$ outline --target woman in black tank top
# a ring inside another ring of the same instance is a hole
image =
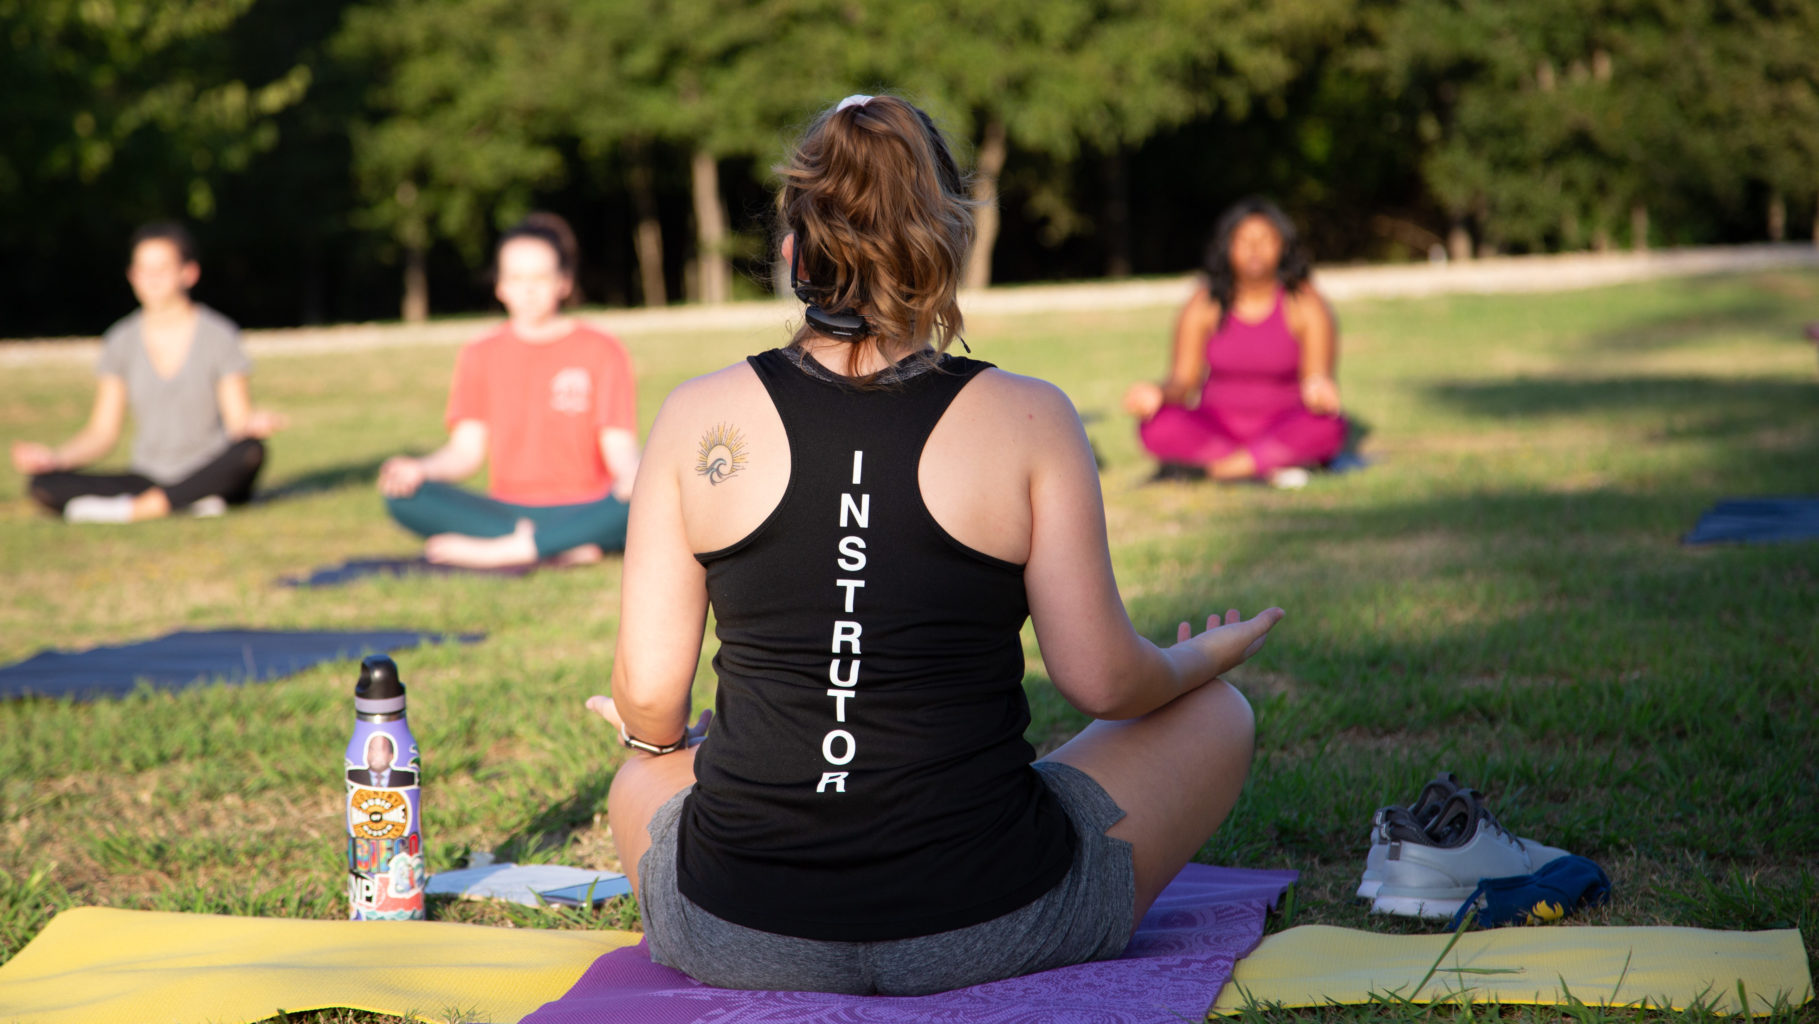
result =
[[[632,751],[613,780],[608,813],[617,848],[639,892],[653,956],[717,985],[850,991],[927,991],[1117,954],[1149,904],[1231,810],[1248,769],[1253,729],[1248,704],[1217,676],[1256,652],[1282,611],[1211,616],[1200,634],[1182,622],[1176,644],[1160,649],[1133,629],[1113,581],[1095,466],[1072,404],[1052,386],[945,353],[963,325],[955,294],[973,230],[965,181],[935,125],[915,106],[889,96],[849,98],[816,119],[781,170],[782,253],[806,311],[790,344],[680,386],[653,425],[631,512],[612,694],[589,700]],[[1068,701],[1099,720],[1039,764],[1022,733],[1029,723],[1020,628],[1032,619],[1049,676]],[[708,607],[719,640],[714,728],[685,729]]]

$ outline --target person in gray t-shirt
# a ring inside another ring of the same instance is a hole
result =
[[[127,277],[141,306],[107,331],[98,365],[96,398],[88,423],[73,438],[55,447],[27,441],[14,441],[11,454],[16,470],[30,477],[29,492],[40,504],[72,521],[126,522],[161,517],[179,510],[211,515],[248,500],[265,455],[262,439],[283,425],[281,416],[251,406],[247,377],[251,364],[241,347],[238,328],[222,315],[191,300],[189,293],[201,273],[188,232],[178,223],[161,223],[142,228],[134,237]],[[79,473],[74,471],[106,456],[118,441],[129,406],[136,424],[128,474]]]

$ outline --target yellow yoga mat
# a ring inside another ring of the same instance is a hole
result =
[[[1250,1000],[1293,1007],[1364,1003],[1389,993],[1423,1003],[1457,998],[1462,989],[1476,1002],[1566,1004],[1570,997],[1592,1005],[1648,1004],[1682,1009],[1698,1001],[1721,1013],[1739,1013],[1739,980],[1748,995],[1750,1014],[1763,1015],[1773,1007],[1778,993],[1787,1005],[1798,1006],[1813,998],[1813,985],[1799,931],[1728,932],[1676,927],[1515,927],[1464,933],[1420,992],[1414,991],[1451,939],[1452,935],[1390,935],[1308,924],[1268,936],[1250,956],[1240,961],[1214,1007],[1214,1013],[1233,1013]]]
[[[130,1021],[151,1024],[243,1024],[291,1011],[344,1007],[375,1012],[514,1024],[539,1006],[564,994],[599,955],[639,940],[634,932],[513,929],[438,922],[353,922],[255,918],[78,907],[58,914],[18,955],[0,967],[0,1022],[24,1021],[45,1024]]]
[[[635,932],[523,930],[443,923],[288,920],[83,908],[60,913],[19,955],[0,967],[0,1020],[65,1024],[128,1021],[162,1024],[244,1024],[286,1012],[341,1006],[383,1013],[511,1024],[567,991],[599,954],[638,941]],[[1360,1003],[1391,992],[1422,1002],[1456,998],[1463,988],[1477,1001],[1558,1004],[1570,996],[1588,1004],[1686,1007],[1698,999],[1717,1012],[1737,1013],[1740,979],[1754,1014],[1766,1013],[1778,993],[1792,1006],[1808,1001],[1814,992],[1801,937],[1795,930],[1743,933],[1681,928],[1512,928],[1464,934],[1420,993],[1414,991],[1451,936],[1394,936],[1322,926],[1300,926],[1269,937],[1239,965],[1213,1010],[1232,1013],[1247,999],[1290,1006]]]

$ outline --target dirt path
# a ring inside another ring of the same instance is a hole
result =
[[[1801,242],[1727,247],[1707,247],[1627,253],[1503,257],[1467,262],[1336,266],[1319,269],[1316,280],[1324,293],[1335,301],[1461,293],[1484,294],[1564,291],[1658,278],[1749,272],[1770,269],[1819,267],[1819,246]],[[1187,276],[1126,281],[1001,287],[962,296],[968,315],[1153,308],[1174,305],[1185,299],[1194,278]],[[390,346],[458,344],[474,337],[493,318],[459,317],[422,324],[376,323],[246,331],[247,348],[255,355],[358,350]],[[800,315],[795,301],[754,301],[716,306],[681,306],[652,309],[620,309],[588,314],[624,335],[776,328]],[[100,342],[94,337],[0,341],[0,367],[50,362],[94,360]]]

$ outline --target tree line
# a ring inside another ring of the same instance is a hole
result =
[[[968,284],[1178,272],[1197,264],[1208,223],[1225,204],[1252,191],[1275,195],[1299,221],[1321,259],[1472,258],[1477,255],[1811,236],[1819,207],[1819,0],[995,0],[79,0],[0,0],[0,223],[0,336],[97,331],[124,307],[122,240],[136,223],[165,216],[189,219],[204,243],[204,298],[247,323],[274,325],[484,309],[486,248],[499,229],[535,207],[567,215],[583,240],[588,298],[617,305],[724,301],[771,288],[770,170],[795,132],[820,109],[849,92],[895,91],[924,105],[960,144],[982,210]]]

